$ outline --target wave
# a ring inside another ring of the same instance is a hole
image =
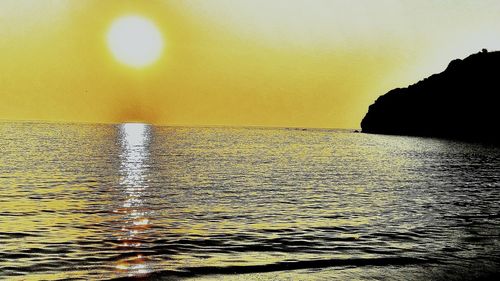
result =
[[[205,275],[219,275],[238,274],[261,273],[305,269],[326,268],[330,267],[363,266],[379,266],[402,265],[410,265],[430,263],[437,263],[435,259],[422,258],[400,257],[387,257],[385,258],[364,258],[342,259],[327,259],[315,260],[293,261],[285,261],[276,263],[259,265],[226,266],[224,267],[210,266],[192,267],[188,267],[177,270],[167,270],[150,273],[147,277],[153,279],[163,277],[193,277]],[[114,281],[135,279],[132,277],[121,277],[109,279]]]

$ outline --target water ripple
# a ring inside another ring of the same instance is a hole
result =
[[[243,273],[246,279],[396,279],[403,276],[407,280],[448,279],[469,279],[463,276],[494,276],[500,266],[500,147],[433,139],[357,134],[341,130],[300,130],[245,128],[199,128],[159,127],[142,124],[86,125],[28,123],[0,123],[2,153],[0,159],[0,278],[44,280],[98,280],[136,278],[221,278]]]

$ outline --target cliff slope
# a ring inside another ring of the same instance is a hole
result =
[[[377,99],[361,122],[362,132],[371,133],[442,137],[500,143],[498,128],[500,91],[500,51],[490,52],[484,50],[480,53],[474,54],[462,60],[453,60],[443,73],[436,74],[406,88],[398,88],[390,91]]]

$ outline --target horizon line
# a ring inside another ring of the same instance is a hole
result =
[[[76,125],[80,124],[85,125],[118,125],[130,123],[134,123],[145,124],[160,127],[194,128],[242,128],[265,129],[293,129],[298,130],[302,129],[309,130],[356,130],[361,131],[361,128],[348,128],[336,127],[338,128],[330,127],[316,127],[294,126],[252,125],[237,125],[215,124],[176,124],[154,123],[150,123],[143,121],[134,121],[112,122],[97,122],[85,121],[63,120],[51,120],[29,119],[6,119],[0,118],[0,123],[24,123],[57,124],[72,124]]]

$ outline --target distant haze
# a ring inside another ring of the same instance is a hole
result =
[[[380,95],[396,87],[404,87],[432,74],[443,70],[451,59],[464,57],[483,49],[500,50],[500,1],[396,1],[256,0],[118,1],[41,1],[7,0],[0,3],[0,119],[93,122],[115,122],[140,121],[158,124],[181,125],[237,125],[357,128],[369,105]],[[128,68],[114,60],[106,45],[106,33],[114,19],[127,14],[136,14],[151,20],[158,26],[165,40],[165,49],[162,57],[152,66],[142,69]]]

